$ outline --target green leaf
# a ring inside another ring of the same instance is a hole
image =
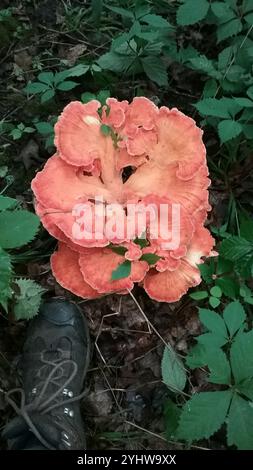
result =
[[[196,291],[198,292],[194,292],[189,295],[192,299],[197,300],[202,300],[207,298],[208,296],[208,292],[206,291]]]
[[[59,90],[64,91],[68,91],[76,87],[79,84],[76,82],[72,81],[68,80],[70,81],[64,81],[58,84],[57,84],[56,88]]]
[[[134,243],[138,245],[142,248],[147,247],[149,244],[148,240],[147,240],[144,238],[136,238],[134,241]],[[146,236],[145,233],[144,236]]]
[[[0,248],[0,303],[7,312],[7,301],[10,296],[10,285],[12,269],[11,266],[11,260],[10,255]]]
[[[239,285],[232,279],[225,277],[221,278],[220,278],[215,281],[216,283],[220,288],[223,294],[230,298],[234,299],[235,298],[239,295]]]
[[[218,125],[218,131],[221,142],[222,143],[224,143],[238,136],[242,131],[242,126],[240,123],[233,120],[222,120]]]
[[[119,7],[115,7],[107,5],[105,5],[106,7],[107,8],[113,12],[127,18],[134,19],[134,14],[130,10]]]
[[[231,261],[236,261],[244,257],[248,254],[249,254],[253,253],[253,243],[241,237],[236,236],[232,236],[222,241],[219,252],[220,252],[220,255],[227,259]]]
[[[52,89],[49,89],[49,90],[42,94],[41,98],[41,102],[42,104],[48,101],[52,98],[54,97],[55,93],[56,92]]]
[[[200,270],[201,276],[205,282],[209,284],[209,283],[213,282],[213,280],[212,275],[214,274],[214,270],[212,265],[203,264],[199,264],[201,265],[198,265],[198,269]]]
[[[227,305],[223,313],[223,317],[231,337],[241,328],[246,320],[246,315],[245,311],[243,307],[239,301],[234,301]]]
[[[199,309],[199,317],[201,322],[207,329],[216,334],[221,336],[225,339],[227,339],[227,331],[225,323],[222,317],[217,313],[211,310],[205,309]]]
[[[210,79],[206,81],[203,91],[203,97],[206,98],[212,98],[215,94],[217,90],[217,84],[216,80],[212,79]]]
[[[165,404],[164,408],[165,426],[165,432],[167,439],[173,439],[176,432],[177,426],[178,428],[179,419],[181,411],[179,407],[169,398],[167,398]]]
[[[238,383],[236,387],[239,392],[248,398],[252,401],[253,401],[253,378],[250,378],[243,381],[239,384]]]
[[[236,384],[240,383],[240,382],[253,376],[253,329],[249,333],[238,333],[235,338],[230,350],[230,361],[232,370],[235,380]]]
[[[228,409],[232,396],[232,391],[216,391],[214,392],[204,392],[194,395],[190,400],[186,402],[182,409],[182,411],[177,432],[177,436],[179,439],[183,439],[190,442],[204,438],[208,438],[218,430],[226,419]]]
[[[38,217],[34,214],[25,210],[19,210],[14,212],[6,211],[0,213],[0,246],[7,249],[16,248],[20,247],[30,242],[35,236],[38,230],[40,222]]]
[[[212,12],[219,18],[228,18],[229,14],[235,16],[235,15],[229,6],[229,5],[223,2],[214,1],[211,5]]]
[[[167,69],[165,64],[160,57],[150,56],[149,56],[142,58],[141,61],[144,71],[150,80],[154,81],[156,83],[161,86],[167,86],[168,82]]]
[[[0,195],[0,211],[1,211],[12,208],[16,206],[18,202],[16,199]],[[1,231],[1,227],[0,229]]]
[[[207,363],[206,357],[206,353],[209,348],[207,348],[202,344],[199,343],[197,344],[191,348],[186,358],[186,362],[187,366],[193,369],[205,366]]]
[[[105,136],[109,136],[110,135],[112,130],[111,127],[105,124],[102,124],[100,127],[100,129],[101,133]]]
[[[154,14],[148,14],[144,16],[141,19],[142,22],[146,23],[155,28],[172,29],[172,25],[165,19],[162,16]]]
[[[122,246],[112,245],[113,244],[109,245],[109,248],[114,252],[120,255],[124,256],[127,251],[127,248],[126,248]]]
[[[217,29],[217,37],[218,43],[225,39],[238,34],[242,29],[242,23],[240,19],[238,17],[220,25]]]
[[[224,384],[229,385],[231,382],[231,371],[229,362],[223,350],[219,348],[209,348],[207,352],[206,361],[207,361],[205,365],[207,365],[210,371],[210,375],[208,381],[212,383],[219,384]]]
[[[227,68],[229,65],[232,59],[233,55],[233,48],[234,47],[231,46],[227,47],[220,52],[218,56],[218,66],[219,70],[222,70],[227,72]]]
[[[251,26],[253,23],[253,13],[250,13],[244,16],[244,20]]]
[[[110,70],[114,72],[119,73],[126,71],[133,62],[135,60],[135,56],[134,54],[130,55],[122,55],[118,54],[115,52],[111,51],[104,54],[97,60],[98,65],[103,69],[106,70]]]
[[[245,400],[236,394],[233,398],[232,401],[228,417],[227,433],[227,437],[228,445],[236,445],[238,449],[243,450],[253,450],[253,410],[248,401]]]
[[[206,333],[197,337],[198,343],[205,346],[205,347],[210,348],[217,347],[221,347],[225,345],[228,341],[228,339],[221,335],[216,333]]]
[[[36,123],[35,126],[38,132],[43,135],[47,135],[53,133],[54,131],[54,127],[49,123],[45,121],[46,122],[43,121]]]
[[[8,168],[5,164],[4,166],[0,166],[0,178],[5,178],[8,172]]]
[[[112,280],[117,280],[128,277],[130,275],[131,271],[131,262],[128,260],[126,260],[116,268],[112,273]]]
[[[252,86],[250,87],[249,87],[247,91],[247,95],[252,99],[253,99],[253,86]]]
[[[209,303],[212,308],[217,308],[220,304],[220,299],[219,299],[216,297],[210,296],[209,299]]]
[[[184,26],[194,24],[200,21],[205,18],[209,9],[209,4],[207,0],[198,0],[198,4],[196,8],[196,0],[186,0],[184,4],[180,6],[177,10],[177,24],[181,26]]]
[[[161,259],[161,257],[155,254],[151,253],[146,253],[142,255],[140,259],[141,261],[145,261],[150,265],[155,265],[156,262],[160,259]]]
[[[14,306],[14,314],[17,320],[24,319],[28,320],[32,318],[38,314],[42,298],[42,294],[46,291],[42,287],[33,281],[29,279],[19,279],[15,281],[18,288],[18,293],[16,296],[16,302]]]
[[[166,384],[168,388],[175,392],[181,392],[185,387],[187,377],[182,363],[175,352],[172,348],[165,347],[164,351],[161,365],[162,373],[162,381]]]
[[[39,81],[49,85],[53,84],[54,80],[54,73],[52,72],[41,72],[38,76]]]
[[[102,106],[106,104],[106,100],[110,97],[110,90],[100,90],[98,94],[97,95],[96,99],[100,102]]]
[[[77,77],[81,76],[85,74],[89,71],[90,67],[89,65],[83,64],[78,64],[74,66],[67,70],[68,74],[67,77]]]
[[[213,98],[205,98],[194,105],[200,113],[204,115],[218,117],[222,118],[226,118],[230,117],[228,110],[224,105],[224,103],[220,100]]]
[[[81,100],[83,103],[87,103],[92,100],[95,100],[96,99],[96,95],[92,93],[88,92],[84,92],[81,96]]]
[[[47,84],[39,82],[34,82],[32,83],[28,83],[26,87],[24,89],[27,93],[32,94],[36,94],[44,92],[49,88]]]
[[[252,101],[249,99],[242,97],[240,97],[236,98],[238,97],[234,98],[235,102],[239,104],[239,105],[243,107],[252,108],[253,106],[253,101]]]
[[[211,295],[215,297],[220,298],[222,296],[222,292],[219,286],[213,286],[210,290]]]
[[[13,138],[13,140],[17,140],[21,138],[22,136],[22,131],[17,128],[13,129],[10,133],[10,134]]]
[[[191,58],[189,59],[189,63],[194,70],[199,70],[197,71],[202,72],[213,78],[219,79],[221,78],[221,74],[219,71],[218,72],[214,66],[213,61],[208,59],[205,55],[200,55],[197,57]]]

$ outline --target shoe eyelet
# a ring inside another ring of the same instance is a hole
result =
[[[70,408],[64,408],[64,414],[65,414],[71,417],[71,418],[74,417],[74,411],[69,409]]]

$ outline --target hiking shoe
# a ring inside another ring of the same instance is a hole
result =
[[[70,449],[85,449],[85,439],[84,428],[80,412],[80,399],[85,394],[81,393],[89,362],[90,345],[88,327],[81,311],[74,303],[59,299],[52,299],[44,303],[39,314],[31,323],[28,331],[23,353],[22,360],[23,389],[16,389],[6,393],[6,398],[18,414],[4,429],[3,437],[8,440],[9,449]],[[13,398],[19,391],[21,395],[21,406],[17,406]]]

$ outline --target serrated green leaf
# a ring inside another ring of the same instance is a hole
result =
[[[200,113],[207,116],[211,116],[223,118],[227,118],[230,117],[227,107],[225,107],[223,102],[220,100],[213,98],[205,98],[194,105]]]
[[[29,279],[19,279],[14,282],[18,288],[18,293],[16,296],[14,308],[14,313],[17,320],[24,319],[28,320],[32,318],[38,314],[39,308],[41,303],[42,295],[46,290],[33,281]]]
[[[248,378],[250,379],[246,379],[239,384],[237,384],[236,389],[242,394],[248,398],[252,401],[253,401],[253,378]]]
[[[217,84],[216,80],[212,79],[206,81],[203,91],[203,97],[206,98],[212,98],[215,94],[217,90]]]
[[[222,143],[224,143],[238,136],[242,131],[242,126],[239,122],[232,120],[222,120],[218,125],[218,131],[221,142]]]
[[[10,295],[10,285],[12,270],[11,263],[11,259],[10,255],[0,248],[0,303],[5,308],[3,309],[7,310],[7,300]]]
[[[230,18],[232,14],[232,17],[235,17],[235,13],[231,9],[228,4],[225,3],[220,1],[216,1],[211,4],[211,6],[212,12],[219,18],[231,19]]]
[[[232,36],[236,35],[241,32],[242,28],[242,23],[240,19],[239,18],[235,18],[233,19],[220,25],[217,29],[217,37],[218,43]]]
[[[206,355],[206,363],[202,365],[207,365],[210,371],[210,373],[208,381],[212,383],[219,384],[224,384],[229,385],[231,382],[231,371],[229,362],[223,350],[219,348],[208,348]]]
[[[165,19],[162,16],[154,14],[148,14],[144,16],[141,19],[142,22],[146,23],[155,28],[170,29],[172,29],[172,25]]]
[[[199,309],[199,317],[201,322],[207,329],[216,334],[219,335],[225,339],[227,339],[227,331],[225,323],[222,317],[217,313],[211,310],[205,309]]]
[[[70,81],[64,81],[58,84],[57,84],[56,88],[61,91],[67,91],[71,90],[77,86],[79,84],[76,82],[72,81],[68,80]]]
[[[250,13],[244,16],[244,20],[251,26],[253,23],[253,12],[251,13]]]
[[[247,91],[247,96],[248,94],[249,98],[253,99],[253,86],[249,87]]]
[[[164,408],[165,424],[165,432],[167,439],[173,439],[176,432],[177,426],[178,428],[179,419],[181,411],[179,407],[169,398],[167,398]]]
[[[189,400],[183,406],[178,429],[176,434],[179,439],[183,439],[190,442],[204,438],[208,438],[218,430],[226,419],[228,409],[232,396],[232,392],[228,390],[229,391],[203,392],[195,395]]]
[[[186,0],[184,4],[180,6],[177,10],[177,24],[181,26],[184,26],[194,24],[200,21],[205,18],[209,9],[209,4],[207,0],[198,0],[198,4],[196,8],[196,0]]]
[[[47,90],[46,92],[42,94],[41,98],[41,102],[42,104],[48,101],[54,97],[55,95],[55,91],[52,89]]]
[[[39,81],[49,85],[53,83],[54,81],[54,73],[52,72],[41,72],[38,76]]]
[[[207,348],[202,344],[199,343],[197,344],[191,348],[186,358],[186,365],[192,369],[203,367],[206,363],[206,354]]]
[[[182,363],[175,352],[172,348],[165,347],[164,351],[161,365],[162,375],[162,379],[163,381],[169,389],[175,392],[179,392],[183,390],[185,386],[187,377]]]
[[[126,260],[121,264],[112,272],[112,276],[111,279],[113,280],[117,280],[128,277],[130,275],[131,271],[131,262],[128,260]]]
[[[127,18],[134,19],[134,14],[130,10],[119,7],[115,7],[107,5],[105,5],[109,10],[115,13]]]
[[[241,237],[236,236],[232,236],[222,241],[219,252],[220,252],[220,255],[229,260],[234,262],[244,257],[249,254],[253,253],[253,243]]]
[[[197,70],[206,74],[213,78],[219,79],[221,78],[221,74],[219,71],[218,72],[214,66],[213,61],[209,59],[204,55],[200,55],[197,57],[195,57],[188,59],[189,63],[194,70]]]
[[[196,291],[198,292],[194,292],[188,295],[194,300],[202,300],[207,298],[208,296],[208,292],[206,291]]]
[[[239,285],[234,280],[229,278],[224,277],[219,279],[218,279],[215,281],[216,283],[220,288],[222,290],[223,294],[232,299],[236,298],[239,294]]]
[[[218,66],[219,70],[226,70],[227,73],[227,68],[229,65],[232,59],[234,52],[233,48],[234,47],[230,46],[228,47],[227,47],[220,52],[218,56]]]
[[[5,196],[0,195],[0,211],[1,211],[12,208],[16,206],[18,202],[16,199]],[[1,227],[0,229],[1,231]]]
[[[167,69],[165,64],[160,57],[150,56],[148,56],[141,59],[142,66],[144,71],[150,80],[154,81],[156,83],[161,86],[167,86],[168,82]]]
[[[206,333],[197,337],[197,340],[199,344],[203,345],[208,348],[215,347],[221,347],[225,345],[228,341],[228,338],[226,338],[220,334],[214,333]]]
[[[31,82],[33,83],[28,83],[26,87],[24,89],[27,93],[32,94],[36,94],[44,92],[47,90],[48,90],[49,86],[47,84],[39,82]]]
[[[246,315],[245,311],[243,307],[239,301],[234,301],[225,307],[223,314],[223,317],[231,337],[242,327],[246,319]]]
[[[240,383],[240,382],[253,376],[253,330],[249,331],[251,332],[237,334],[231,347],[230,352],[230,361],[233,375],[236,383]]]
[[[248,402],[236,394],[233,398],[232,401],[228,417],[227,433],[227,437],[228,445],[236,445],[238,449],[243,450],[253,450],[253,409]]]
[[[115,52],[111,51],[104,54],[97,60],[98,65],[103,69],[106,70],[110,70],[114,72],[120,73],[126,71],[131,64],[132,64],[135,59],[135,55],[134,54],[130,55],[122,55],[118,54]]]
[[[0,246],[5,249],[9,249],[16,248],[20,247],[28,243],[33,240],[38,230],[40,222],[38,217],[34,214],[25,210],[12,211],[14,212],[6,211],[0,213]]]

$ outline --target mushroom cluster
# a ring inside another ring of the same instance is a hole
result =
[[[36,200],[36,211],[48,232],[58,240],[58,249],[51,257],[52,271],[58,282],[65,288],[83,298],[95,298],[107,293],[127,293],[138,282],[153,300],[168,302],[177,301],[191,287],[201,282],[198,266],[203,258],[213,255],[214,240],[204,225],[210,207],[208,203],[208,189],[209,183],[205,147],[202,141],[202,133],[193,120],[174,108],[158,107],[146,97],[135,97],[131,103],[110,98],[103,107],[98,100],[93,100],[86,104],[71,102],[63,111],[55,127],[55,145],[58,152],[47,161],[43,170],[37,174],[31,184]],[[178,217],[173,219],[173,209],[177,208]],[[145,214],[137,224],[136,217]],[[161,211],[167,206],[166,217]],[[176,244],[172,239],[176,231]],[[177,230],[173,228],[173,220]]]

